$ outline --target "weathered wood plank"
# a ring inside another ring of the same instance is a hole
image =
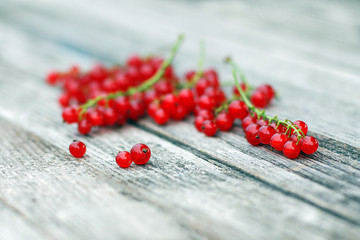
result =
[[[244,65],[256,83],[270,78],[286,101],[277,102],[270,110],[291,118],[298,116],[310,123],[313,131],[323,142],[318,153],[299,162],[289,161],[263,147],[255,148],[247,145],[239,128],[232,133],[219,134],[217,139],[206,138],[194,132],[191,121],[159,127],[146,120],[119,130],[103,130],[95,134],[95,138],[79,137],[88,143],[89,155],[80,162],[72,161],[63,150],[71,139],[78,137],[75,130],[60,123],[59,110],[54,108],[57,91],[44,86],[42,76],[50,67],[63,67],[73,62],[88,64],[100,56],[105,61],[112,62],[136,49],[141,52],[169,41],[182,27],[188,29],[193,37],[200,37],[195,32],[201,21],[196,21],[196,10],[192,10],[185,4],[178,5],[181,9],[190,11],[187,21],[172,29],[174,23],[183,18],[176,12],[163,25],[161,14],[167,14],[177,7],[165,4],[160,13],[151,12],[146,18],[140,14],[158,7],[159,1],[151,8],[146,4],[136,17],[126,12],[136,5],[130,1],[115,11],[105,6],[107,14],[86,5],[88,14],[77,13],[78,20],[74,24],[72,14],[67,19],[63,19],[66,1],[55,10],[40,1],[40,5],[27,6],[28,13],[6,6],[12,15],[1,15],[3,22],[0,27],[6,35],[0,36],[0,69],[3,74],[0,78],[0,94],[4,100],[0,105],[0,122],[1,157],[6,159],[2,162],[1,191],[5,189],[7,194],[0,193],[18,209],[40,222],[45,221],[44,231],[53,233],[55,225],[61,227],[55,231],[54,236],[102,238],[105,231],[107,238],[130,237],[141,237],[147,234],[176,238],[238,238],[239,234],[252,239],[268,238],[355,239],[359,232],[359,177],[358,140],[351,127],[358,116],[359,98],[356,89],[359,85],[351,60],[357,58],[356,54],[344,50],[337,61],[330,60],[336,53],[329,40],[326,47],[332,51],[325,54],[314,50],[314,46],[305,46],[312,54],[304,53],[304,48],[296,50],[292,44],[279,52],[279,38],[271,40],[269,46],[275,47],[276,52],[268,53],[260,46],[268,41],[268,37],[252,32],[240,48],[235,40],[249,31],[240,31],[240,35],[225,33],[221,40],[207,27],[203,32],[215,52],[209,51],[209,62],[220,64],[217,60],[230,51],[243,55],[247,61]],[[130,148],[132,144],[140,140],[153,145],[155,160],[145,168],[135,168],[130,171],[122,171],[114,165],[114,142],[118,148]],[[131,212],[119,207],[104,210],[101,206],[112,206],[121,202],[125,208],[137,208],[128,225],[137,232],[139,219],[147,226],[136,235],[127,235],[120,224],[126,221]],[[196,47],[187,45],[178,65],[181,70],[187,66],[181,62],[194,62]],[[346,126],[341,126],[330,120],[335,110],[341,114],[352,114],[355,119],[346,119]],[[31,204],[27,197],[34,191],[42,202]],[[55,198],[60,206],[66,206],[60,215],[50,203]],[[297,100],[313,94],[311,99],[300,100],[310,108],[299,109]],[[324,84],[324,78],[330,82],[323,91],[316,88]],[[305,64],[312,56],[316,56],[316,63]],[[160,213],[155,230],[153,216]],[[235,30],[235,24],[227,20],[230,25],[226,30]],[[46,157],[38,157],[49,149],[53,150]],[[336,91],[344,84],[338,78],[347,83],[342,92]],[[56,198],[59,192],[65,193],[60,202]],[[40,191],[49,190],[49,183],[54,189],[42,195]],[[272,70],[282,64],[286,70]],[[58,33],[55,25],[66,29]],[[19,149],[18,144],[26,144],[25,149]],[[120,54],[113,51],[122,45]],[[101,40],[103,46],[90,40]],[[205,13],[204,19],[214,23]],[[96,22],[90,18],[89,14],[97,17]],[[295,81],[289,82],[288,76],[292,76]],[[260,20],[256,29],[262,29]],[[213,149],[221,143],[222,149]],[[120,223],[108,222],[114,218]],[[315,75],[316,83],[310,84]],[[289,50],[298,53],[294,57]],[[10,27],[21,29],[25,34]],[[28,137],[32,141],[26,146]],[[46,36],[44,41],[38,36]],[[11,175],[10,180],[2,180]],[[249,27],[252,20],[244,26]],[[26,173],[24,182],[22,172]],[[327,110],[320,109],[322,104]]]

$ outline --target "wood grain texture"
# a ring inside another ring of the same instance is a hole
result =
[[[359,52],[355,29],[358,24],[354,10],[358,5],[346,0],[342,5],[321,1],[315,4],[290,2],[284,5],[289,11],[279,11],[276,6],[285,3],[268,4],[262,1],[251,3],[231,1],[221,4],[210,1],[167,3],[163,1],[141,1],[141,7],[131,1],[108,1],[100,5],[66,1],[50,3],[42,1],[32,4],[22,1],[1,6],[0,22],[0,94],[3,99],[0,103],[0,177],[0,211],[6,216],[0,223],[4,237],[11,239],[36,239],[40,238],[71,239],[85,238],[89,239],[147,238],[180,239],[188,238],[233,239],[243,238],[258,239],[340,239],[355,239],[360,233],[360,176],[359,129],[354,130],[359,114]],[[239,127],[230,133],[221,133],[215,138],[208,138],[194,131],[191,120],[160,127],[146,119],[119,129],[104,129],[88,137],[78,136],[74,127],[60,123],[60,111],[56,106],[57,90],[43,85],[43,74],[51,68],[64,68],[75,62],[88,66],[98,60],[110,63],[117,62],[132,52],[146,53],[154,49],[162,53],[180,31],[185,31],[190,38],[178,55],[176,65],[179,72],[194,66],[197,53],[197,40],[204,37],[208,44],[207,64],[219,66],[224,79],[229,78],[228,69],[220,64],[223,57],[230,53],[241,62],[253,84],[270,81],[281,94],[281,100],[272,105],[269,111],[291,119],[300,118],[310,123],[311,134],[320,139],[320,150],[312,156],[304,156],[298,161],[290,161],[266,147],[253,147],[247,144]],[[150,145],[153,151],[153,161],[144,168],[136,167],[126,171],[120,169],[113,163],[114,153],[120,149],[128,149],[139,140]],[[86,141],[89,150],[85,159],[76,162],[66,152],[68,143],[74,138]],[[16,232],[11,224],[12,220],[25,231]],[[340,33],[347,38],[339,40]]]

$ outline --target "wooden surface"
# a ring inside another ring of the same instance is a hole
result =
[[[91,1],[79,0],[47,1],[43,0],[33,1],[0,1],[0,239],[289,239],[359,239],[360,233],[360,93],[360,2],[356,1],[150,1]],[[180,31],[188,36],[176,59],[175,66],[179,73],[196,65],[199,38],[207,42],[207,65],[219,68],[223,80],[230,79],[230,69],[223,64],[224,56],[231,55],[240,63],[252,84],[271,83],[281,96],[267,111],[286,118],[303,120],[309,124],[310,132],[320,140],[319,150],[313,156],[301,156],[297,161],[289,160],[265,146],[253,147],[248,144],[241,129],[237,126],[231,133],[219,133],[216,138],[209,138],[195,131],[191,118],[184,122],[172,123],[161,128],[148,119],[116,129],[103,129],[89,136],[78,136],[75,127],[62,124],[56,100],[60,90],[45,85],[43,77],[49,69],[65,69],[75,62],[87,68],[98,61],[110,64],[123,61],[130,53],[167,53],[168,48]],[[137,142],[148,144],[153,152],[151,161],[143,167],[135,166],[125,170],[119,168],[114,161],[115,153],[121,149],[129,149]],[[72,159],[67,150],[72,139],[83,140],[89,149],[83,159]]]

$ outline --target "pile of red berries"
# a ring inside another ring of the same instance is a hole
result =
[[[72,66],[68,72],[50,72],[47,77],[47,82],[52,85],[61,85],[63,92],[59,99],[59,103],[64,108],[62,113],[63,121],[69,124],[77,123],[80,134],[88,134],[94,127],[118,125],[123,125],[129,120],[135,121],[147,115],[151,117],[155,123],[162,125],[172,120],[178,121],[185,119],[189,114],[194,114],[195,118],[194,123],[197,130],[208,136],[214,136],[218,131],[230,131],[236,119],[241,120],[241,125],[245,132],[247,141],[252,145],[269,144],[275,149],[284,153],[289,158],[296,158],[301,150],[307,154],[312,154],[318,149],[318,141],[313,136],[307,136],[307,125],[301,121],[292,122],[288,120],[282,121],[276,118],[268,117],[262,109],[268,106],[275,97],[276,93],[272,86],[268,84],[261,85],[255,89],[248,84],[243,74],[229,58],[228,61],[233,65],[236,84],[233,89],[232,97],[227,97],[220,83],[218,73],[213,69],[203,70],[202,65],[203,59],[199,59],[198,71],[187,71],[181,79],[176,75],[171,64],[181,40],[180,38],[175,45],[169,58],[165,60],[155,56],[143,58],[136,55],[130,56],[122,67],[118,65],[107,68],[102,65],[95,65],[90,71],[81,72],[78,66]],[[122,158],[127,159],[128,152],[121,152]],[[241,85],[237,81],[237,74],[241,76]]]

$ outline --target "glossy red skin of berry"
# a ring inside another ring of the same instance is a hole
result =
[[[72,155],[77,158],[81,158],[86,152],[86,145],[82,142],[78,141],[74,141],[70,144],[69,149],[69,150]]]
[[[79,133],[84,135],[88,134],[91,130],[92,126],[90,122],[86,119],[81,120],[78,124],[78,129]]]
[[[145,80],[146,80],[152,77],[156,71],[151,64],[145,64],[141,66],[140,69],[141,78]]]
[[[113,104],[109,105],[114,108],[119,115],[126,115],[129,111],[130,107],[130,103],[128,99],[128,98],[121,96],[123,97],[119,97],[114,100]]]
[[[174,88],[172,84],[170,82],[164,81],[160,81],[154,85],[154,88],[156,92],[160,95],[168,94],[169,93],[173,92]]]
[[[137,120],[145,114],[146,109],[143,101],[134,100],[130,102],[130,107],[128,117],[132,120]]]
[[[130,153],[126,151],[122,151],[118,153],[116,157],[116,162],[118,166],[122,168],[126,168],[130,167],[130,166],[132,162],[132,157]]]
[[[62,94],[58,99],[58,101],[62,108],[63,107],[68,107],[70,102],[70,96],[66,93]]]
[[[306,123],[300,120],[298,120],[293,123],[298,126],[300,130],[305,134],[303,135],[306,135],[308,131],[308,127]]]
[[[201,129],[202,127],[202,132],[207,136],[213,136],[215,135],[217,131],[217,127],[216,123],[215,123],[211,120],[205,120],[203,123]]]
[[[170,117],[170,116],[167,111],[162,108],[158,108],[153,114],[153,118],[156,123],[160,125],[166,124],[169,121]]]
[[[259,130],[261,126],[259,124],[253,123],[255,124],[251,124],[246,128],[245,133],[246,138],[248,142],[252,145],[259,145],[260,143],[259,134]]]
[[[126,76],[125,74],[121,73],[122,74],[118,74],[115,78],[115,82],[117,90],[125,91],[131,86],[131,82],[130,81]]]
[[[214,113],[213,115],[212,111],[204,110],[206,109],[201,109],[201,111],[200,109],[196,115],[197,116],[203,117],[204,119],[209,120],[214,119]]]
[[[268,120],[258,119],[257,119],[256,123],[262,126],[264,126],[268,125],[269,121]]]
[[[195,103],[194,96],[193,92],[189,89],[181,89],[178,96],[179,102],[180,103],[185,106],[188,110],[188,111],[192,111],[194,109]]]
[[[210,86],[208,81],[204,78],[202,78],[196,83],[195,87],[195,91],[197,95],[198,96],[202,96],[205,92],[206,88]]]
[[[188,112],[186,108],[181,104],[178,104],[173,110],[171,114],[172,119],[179,121],[179,120],[183,120],[186,116]]]
[[[147,90],[144,96],[144,99],[146,106],[150,105],[153,101],[159,97],[159,96],[156,92],[155,90],[149,90],[148,92]]]
[[[185,78],[188,82],[191,81],[194,76],[195,76],[196,72],[192,70],[190,71],[189,71],[185,73]]]
[[[243,101],[236,100],[232,102],[231,102],[228,108],[228,111],[231,117],[235,119],[241,119],[241,120],[245,118],[246,117],[248,113],[248,109],[246,105]]]
[[[269,125],[271,126],[275,129],[277,133],[285,133],[287,129],[284,125],[280,124],[278,127],[276,123],[273,122]]]
[[[146,164],[149,160],[151,156],[151,152],[150,148],[146,145],[141,143],[138,143],[132,147],[130,152],[131,154],[132,159],[135,164],[140,165]]]
[[[76,108],[70,107],[68,107],[63,110],[62,115],[64,121],[69,124],[73,123],[78,122],[78,110],[77,112]]]
[[[134,55],[130,56],[127,60],[127,65],[130,66],[135,67],[139,67],[141,66],[143,61],[142,60],[140,56],[136,55]]]
[[[270,145],[275,149],[278,151],[282,151],[285,143],[290,139],[284,134],[282,133],[277,133],[273,135],[270,140]]]
[[[171,113],[177,105],[178,103],[178,98],[175,94],[171,93],[164,95],[162,102],[161,103],[161,107],[168,112]]]
[[[244,130],[250,125],[254,123],[256,123],[257,119],[255,116],[253,117],[249,115],[245,117],[242,121],[242,126],[243,130]]]
[[[102,112],[98,110],[92,110],[86,113],[86,119],[90,122],[92,126],[101,126],[104,122],[104,118]]]
[[[234,120],[228,113],[222,112],[223,113],[219,113],[216,118],[216,124],[220,131],[228,131],[232,128]]]
[[[201,109],[205,109],[210,111],[214,109],[215,108],[215,104],[216,104],[214,99],[206,95],[204,95],[199,98],[197,103],[198,105]]]
[[[237,86],[233,86],[232,93],[233,91],[233,95],[238,96],[240,96],[240,92],[238,91]],[[245,92],[247,91],[247,87],[244,83],[240,83],[240,85],[241,89]]]
[[[202,130],[202,126],[205,120],[208,120],[200,116],[197,116],[194,121],[194,124],[196,128],[199,132],[202,132],[203,128]]]
[[[290,140],[285,143],[282,151],[285,156],[291,159],[294,159],[299,156],[300,152],[300,146],[298,145],[294,142]]]
[[[114,109],[110,108],[106,109],[105,108],[104,115],[104,123],[109,126],[113,125],[117,122],[118,118],[116,113]]]
[[[57,82],[60,76],[60,74],[58,72],[52,71],[50,72],[49,72],[46,78],[46,82],[50,85],[55,85]]]
[[[259,130],[259,138],[261,143],[266,144],[270,144],[270,140],[272,136],[276,133],[275,129],[271,126],[262,126]]]
[[[266,107],[267,103],[267,97],[265,93],[260,91],[256,91],[252,94],[251,99],[251,101],[255,107],[259,108],[263,108]]]
[[[302,151],[306,154],[313,154],[318,148],[318,142],[316,138],[312,136],[305,136],[300,144],[299,144]]]
[[[272,88],[273,87],[267,84],[266,84],[259,86],[257,89],[257,90],[265,92],[268,98],[268,101],[271,101],[275,96],[275,90]]]

